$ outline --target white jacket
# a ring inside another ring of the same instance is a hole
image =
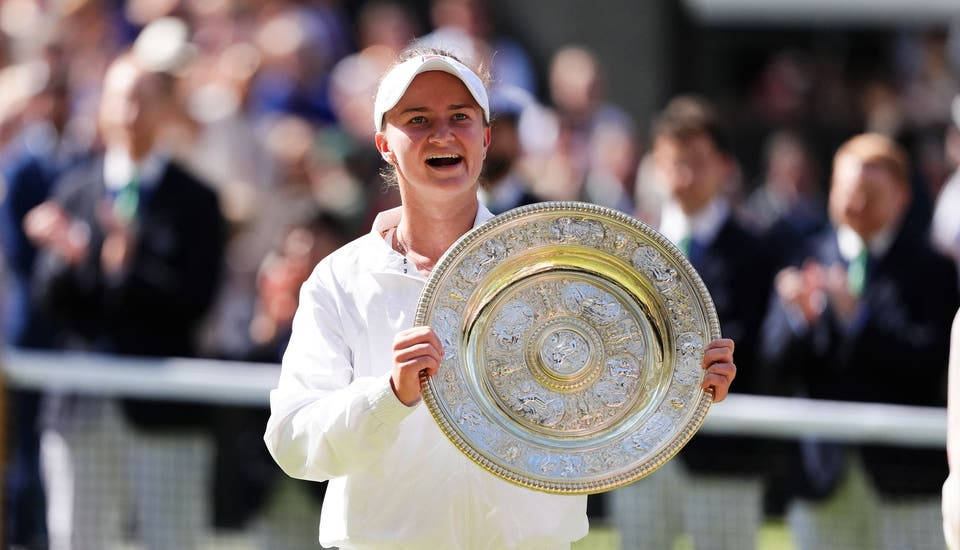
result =
[[[330,479],[320,520],[320,543],[344,548],[503,549],[569,548],[569,543],[588,534],[585,496],[556,496],[519,487],[497,478],[469,460],[446,439],[423,404],[405,407],[389,388],[393,337],[400,330],[411,327],[425,278],[411,267],[405,274],[405,261],[380,235],[399,221],[399,208],[379,214],[370,233],[343,247],[319,263],[301,289],[300,302],[277,388],[271,392],[271,414],[264,438],[270,452],[285,472],[294,477],[318,481]],[[481,223],[493,216],[481,205],[474,224]]]
[[[960,310],[958,310],[953,323],[949,361],[948,380],[948,395],[947,444],[947,454],[949,466],[949,475],[943,486],[943,497],[942,508],[944,532],[948,550],[960,550]]]

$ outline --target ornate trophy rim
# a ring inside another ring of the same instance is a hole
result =
[[[555,494],[588,494],[612,490],[645,477],[673,458],[700,428],[712,402],[712,396],[700,388],[702,346],[721,335],[713,301],[698,273],[675,245],[641,221],[613,209],[581,202],[542,202],[507,211],[472,229],[455,243],[435,266],[420,296],[415,324],[433,326],[444,343],[445,355],[437,377],[420,377],[424,403],[445,436],[472,461],[499,477],[520,486]],[[616,313],[615,321],[580,310],[581,319],[561,307],[568,294],[580,299],[587,292],[586,304],[600,296]],[[573,355],[573,367],[552,368],[548,343],[559,336],[567,337],[582,353]],[[524,349],[492,360],[498,318],[514,338],[507,345]],[[518,404],[517,388],[502,381],[509,378],[534,391],[539,413]],[[566,314],[551,312],[536,320],[527,301],[538,303],[538,296]],[[515,241],[550,229],[555,240],[532,243]],[[479,248],[486,245],[494,249],[479,267],[471,263]],[[563,232],[570,225],[603,229],[593,233]],[[578,414],[567,414],[563,406],[577,401],[594,403],[579,405]],[[625,373],[627,383],[612,384],[612,372]],[[606,367],[621,359],[629,366],[625,371]],[[473,268],[470,281],[461,280],[465,267]],[[514,309],[527,324],[512,324]],[[613,387],[612,397],[600,391]],[[542,411],[545,401],[555,406]]]

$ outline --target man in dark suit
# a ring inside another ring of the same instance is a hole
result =
[[[131,53],[114,60],[104,77],[99,124],[105,152],[62,176],[54,198],[33,209],[26,218],[26,233],[43,249],[36,277],[47,306],[70,330],[75,342],[84,349],[138,356],[194,356],[194,331],[211,304],[223,259],[224,223],[215,193],[166,154],[161,139],[174,102],[174,80],[171,74],[153,70]],[[59,410],[51,410],[50,426],[65,442],[64,466],[72,475],[55,475],[47,481],[50,503],[67,504],[72,511],[72,548],[108,548],[118,540],[123,510],[121,492],[129,498],[143,544],[148,548],[196,548],[207,525],[212,444],[204,429],[204,409],[179,403],[129,400],[118,403],[104,399],[76,397],[59,401]],[[72,502],[61,501],[72,493]]]
[[[654,123],[651,156],[657,177],[666,197],[659,219],[659,231],[681,248],[699,273],[714,301],[723,335],[736,341],[738,376],[733,390],[743,393],[763,393],[766,385],[755,361],[757,340],[772,281],[772,263],[758,239],[736,220],[724,192],[734,175],[737,164],[716,114],[708,102],[690,95],[673,99]],[[698,435],[669,463],[648,478],[612,493],[613,515],[621,531],[625,548],[671,548],[676,535],[688,531],[696,548],[752,549],[763,515],[764,465],[770,458],[763,452],[765,441],[750,438]]]
[[[951,320],[960,300],[955,266],[933,250],[924,234],[903,223],[911,199],[907,156],[893,140],[879,134],[862,134],[849,140],[835,153],[829,203],[832,227],[814,239],[801,266],[783,269],[776,278],[776,295],[764,328],[763,354],[782,379],[812,398],[933,406],[945,406],[945,380]],[[787,516],[799,550],[829,547],[939,549],[944,547],[939,510],[939,491],[947,472],[943,450],[874,445],[846,446],[824,441],[801,441],[797,456],[800,498],[791,505]]]

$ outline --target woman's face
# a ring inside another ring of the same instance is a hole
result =
[[[377,146],[384,160],[393,165],[397,173],[402,193],[406,196],[421,190],[435,193],[474,192],[490,139],[490,129],[484,122],[483,111],[460,80],[453,75],[440,71],[430,71],[417,75],[397,105],[386,113],[384,130],[376,135]]]

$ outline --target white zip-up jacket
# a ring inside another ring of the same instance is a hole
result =
[[[264,438],[273,457],[289,476],[311,480],[330,480],[320,520],[320,543],[345,548],[434,549],[561,549],[587,534],[586,497],[552,495],[512,485],[475,465],[446,439],[422,403],[408,408],[397,399],[389,384],[394,334],[413,325],[418,300],[426,279],[384,240],[383,232],[397,225],[401,213],[396,209],[378,214],[371,232],[338,250],[320,262],[301,289],[299,305],[277,388],[271,392],[271,414]],[[481,205],[475,220],[475,226],[493,216]]]

